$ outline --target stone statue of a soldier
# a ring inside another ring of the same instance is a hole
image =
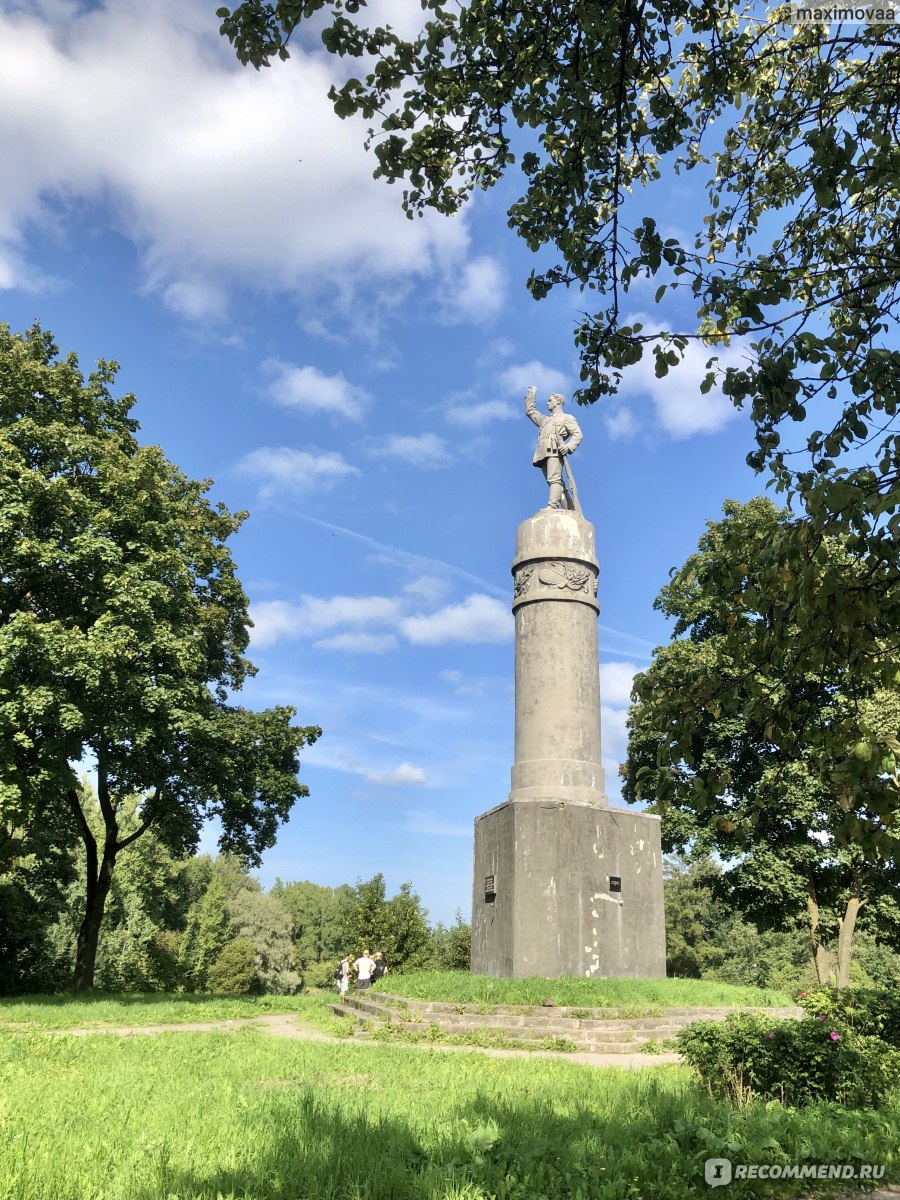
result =
[[[582,441],[583,435],[574,417],[561,411],[565,400],[558,392],[551,395],[548,402],[549,414],[540,413],[536,407],[536,387],[528,387],[525,398],[525,414],[540,428],[539,437],[533,460],[533,465],[541,467],[549,487],[549,508],[568,508],[564,494],[562,475],[562,459],[575,451]]]

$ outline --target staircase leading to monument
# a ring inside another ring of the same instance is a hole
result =
[[[334,1014],[355,1019],[364,1028],[391,1025],[425,1034],[431,1025],[447,1034],[461,1034],[489,1030],[501,1037],[524,1042],[562,1037],[573,1044],[576,1051],[604,1054],[632,1054],[651,1044],[659,1047],[688,1025],[701,1020],[723,1020],[731,1013],[741,1011],[763,1012],[775,1018],[801,1018],[802,1010],[798,1008],[677,1007],[661,1009],[651,1015],[631,1015],[629,1010],[532,1006],[463,1004],[415,1000],[384,993],[369,991],[362,994],[349,994],[344,1001],[330,1006]]]

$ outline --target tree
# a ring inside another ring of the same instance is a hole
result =
[[[301,972],[305,972],[310,965],[326,962],[333,965],[344,955],[342,939],[346,907],[352,895],[352,889],[345,883],[334,889],[306,881],[285,883],[277,879],[270,893],[284,908],[291,917],[291,934]]]
[[[0,325],[0,811],[11,828],[31,828],[66,817],[83,846],[87,887],[73,975],[76,992],[92,987],[100,926],[117,859],[152,827],[161,843],[178,855],[196,848],[203,821],[215,815],[222,824],[221,847],[257,864],[296,800],[308,791],[297,779],[299,749],[319,736],[319,728],[294,726],[290,707],[251,712],[227,702],[255,669],[243,654],[249,640],[247,602],[226,543],[245,517],[205,498],[211,481],[191,481],[168,462],[159,447],[139,445],[132,397],[112,398],[116,364],[102,361],[85,380],[73,354],[61,361],[51,335],[36,325],[22,336]],[[98,839],[87,820],[75,772],[77,763],[94,762],[103,831]],[[124,817],[123,804],[137,792],[142,798],[136,810]]]
[[[381,951],[391,971],[416,967],[427,953],[428,934],[427,913],[423,910],[419,897],[413,892],[411,883],[405,882],[394,897],[387,899],[384,876],[380,872],[368,881],[358,881],[345,911],[343,943],[357,953],[368,947],[372,952]]]
[[[272,895],[257,891],[243,890],[231,902],[230,911],[239,936],[249,942],[254,949],[256,982],[262,992],[275,994],[292,994],[299,990],[302,984],[290,935],[291,919],[283,905]]]
[[[705,389],[718,377],[728,397],[749,409],[756,427],[755,467],[771,461],[784,487],[793,476],[815,522],[848,521],[871,540],[870,553],[897,577],[900,479],[900,355],[890,338],[900,314],[896,147],[900,108],[900,32],[895,25],[792,25],[788,6],[765,9],[750,0],[662,0],[653,6],[580,0],[427,0],[422,30],[406,39],[389,26],[366,27],[358,15],[366,0],[248,0],[217,12],[240,62],[259,68],[290,55],[290,44],[314,18],[328,52],[359,61],[361,74],[329,92],[338,117],[360,114],[372,124],[367,143],[376,154],[376,176],[406,183],[402,204],[411,217],[430,207],[448,215],[457,212],[475,189],[490,188],[519,168],[521,193],[508,208],[508,223],[543,260],[527,286],[537,300],[559,286],[596,292],[600,303],[575,326],[585,403],[615,390],[622,374],[652,347],[658,376],[677,365],[691,343],[710,352]],[[707,193],[692,237],[663,237],[651,206],[655,186],[699,170]],[[810,403],[822,410],[821,429],[800,437],[812,461],[791,469],[778,432],[789,421],[803,421]],[[655,329],[628,320],[625,298],[631,284],[657,281],[656,302],[669,301]],[[718,365],[716,352],[736,338],[747,339],[746,365]],[[851,448],[857,451],[847,472],[835,470],[836,459]]]
[[[635,678],[627,762],[622,767],[626,800],[652,799],[651,809],[663,817],[664,849],[716,854],[733,865],[727,873],[733,903],[764,928],[782,927],[785,913],[805,914],[819,978],[827,982],[830,966],[825,943],[836,935],[839,984],[848,983],[855,923],[863,907],[896,938],[900,933],[896,895],[900,877],[900,842],[894,829],[898,811],[895,755],[900,751],[900,689],[882,687],[881,661],[862,664],[824,656],[816,670],[787,670],[772,652],[775,644],[787,647],[799,631],[784,611],[776,644],[758,605],[757,549],[771,542],[788,518],[766,499],[743,505],[727,502],[723,521],[709,524],[697,550],[660,593],[655,606],[675,620],[673,643],[656,650],[651,668]],[[819,550],[820,575],[808,593],[827,609],[831,598],[821,579],[842,578],[847,589],[856,585],[858,566],[839,539],[829,539]]]

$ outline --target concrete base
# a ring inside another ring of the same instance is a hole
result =
[[[510,801],[475,818],[472,954],[472,973],[511,978],[532,976],[621,977],[661,978],[665,976],[665,936],[660,818],[641,813],[546,799]]]

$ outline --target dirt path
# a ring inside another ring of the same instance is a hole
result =
[[[598,1067],[612,1067],[630,1070],[655,1067],[680,1061],[674,1053],[651,1054],[599,1054],[583,1052],[568,1053],[546,1050],[524,1050],[418,1043],[384,1043],[358,1036],[351,1039],[335,1037],[324,1033],[295,1016],[284,1014],[241,1019],[161,1025],[103,1026],[59,1030],[72,1036],[113,1035],[132,1037],[182,1032],[231,1032],[250,1027],[265,1028],[271,1036],[298,1040],[342,1044],[365,1042],[374,1049],[387,1045],[400,1045],[411,1050],[450,1053],[481,1053],[493,1057],[540,1057]]]

